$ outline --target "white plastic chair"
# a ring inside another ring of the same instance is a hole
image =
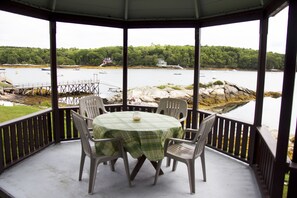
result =
[[[185,121],[187,117],[187,111],[188,105],[186,101],[181,99],[173,98],[162,98],[159,103],[156,113],[167,115],[174,117],[180,121],[181,122]]]
[[[89,96],[82,97],[79,101],[79,111],[81,115],[87,118],[87,122],[89,130],[90,129],[92,129],[92,122],[95,117],[105,113],[107,113],[102,98],[98,96],[93,95],[89,95]]]
[[[205,118],[201,123],[198,130],[191,129],[187,132],[196,132],[195,136],[193,140],[189,140],[174,138],[170,138],[166,139],[164,149],[164,156],[172,158],[174,161],[172,171],[176,171],[177,161],[185,163],[187,165],[190,188],[190,193],[195,193],[195,160],[199,157],[201,158],[201,162],[203,171],[203,180],[206,181],[205,153],[205,147],[208,135],[214,125],[216,118],[216,113]],[[154,185],[156,184],[160,169],[159,165],[156,172]]]
[[[90,159],[90,163],[89,184],[88,193],[91,194],[93,193],[94,186],[96,178],[98,164],[102,163],[115,160],[119,158],[123,158],[126,173],[128,180],[130,188],[131,186],[130,175],[127,154],[124,150],[122,140],[118,138],[95,139],[90,135],[87,125],[84,118],[79,114],[74,111],[71,111],[72,116],[75,128],[77,129],[80,134],[82,147],[80,167],[79,174],[79,181],[81,181],[82,177],[83,170],[85,158],[87,155]],[[96,151],[95,146],[90,146],[90,141],[95,143],[104,142],[114,142],[118,147],[118,154],[116,154],[112,156],[100,155],[96,153]]]
[[[188,105],[186,101],[181,99],[173,98],[162,98],[159,103],[156,113],[162,114],[174,117],[180,121],[181,122],[185,121],[187,117],[187,112]],[[170,158],[167,158],[167,162],[166,165],[167,167],[170,166]]]

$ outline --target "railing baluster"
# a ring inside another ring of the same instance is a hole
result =
[[[15,125],[12,125],[10,128],[10,132],[11,146],[10,144],[12,153],[12,159],[13,161],[17,159],[18,158],[17,155],[17,151],[16,136],[16,129]]]
[[[247,151],[247,147],[248,135],[249,127],[246,125],[244,125],[243,128],[242,138],[241,147],[241,157],[245,159],[247,156],[246,157]]]
[[[38,117],[38,129],[39,143],[39,147],[43,147],[44,145],[44,140],[43,142],[44,136],[44,131],[42,127],[43,125],[43,116],[41,115],[39,116]]]
[[[23,131],[24,147],[24,156],[28,154],[29,152],[29,137],[28,126],[27,121],[26,119],[23,123]]]
[[[65,120],[66,118],[66,128],[67,138],[71,139],[72,138],[71,123],[70,121],[71,119],[70,111],[67,109],[65,114],[66,116]]]
[[[222,142],[224,130],[224,119],[219,119],[218,126],[218,141],[217,148],[220,149],[222,148]]]
[[[5,164],[4,159],[4,146],[6,145],[3,145],[4,140],[3,137],[3,130],[0,129],[0,175],[4,170],[5,165],[4,162]]]
[[[231,121],[225,120],[224,132],[223,139],[223,150],[226,151],[227,151],[229,140],[229,122]]]
[[[42,125],[44,132],[44,137],[43,141],[45,145],[48,145],[49,141],[49,137],[48,124],[47,126],[48,122],[48,117],[49,116],[45,115],[43,117],[43,127]]]
[[[33,119],[28,119],[28,129],[29,137],[29,141],[30,147],[29,145],[30,151],[31,152],[33,152],[35,149],[34,133],[33,128]]]
[[[38,128],[38,124],[37,117],[34,117],[33,120],[33,131],[34,137],[33,135],[34,139],[34,150],[37,150],[39,147],[39,143],[38,139],[39,141]]]
[[[235,122],[231,122],[230,133],[229,148],[228,152],[231,153],[233,153],[234,149],[234,144],[235,138],[234,140],[235,134]]]
[[[235,153],[233,153],[237,156],[239,156],[240,149],[241,143],[241,136],[242,132],[241,134],[242,129],[242,125],[241,123],[237,123],[236,133],[235,144]]]
[[[23,130],[22,123],[17,123],[17,146],[16,146],[18,149],[18,157],[21,158],[24,156],[24,145]]]

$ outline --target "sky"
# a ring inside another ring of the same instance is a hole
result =
[[[49,48],[49,23],[46,21],[23,16],[2,11],[0,11],[0,46],[36,47],[45,48]],[[83,25],[64,23],[57,23],[57,48],[81,48],[85,49],[94,48],[98,48],[108,46],[122,46],[122,30],[117,28],[99,27],[87,25]],[[258,49],[259,43],[259,21],[247,22],[225,25],[210,27],[201,29],[201,42],[202,46],[228,46],[244,48]],[[128,46],[138,46],[163,45],[194,45],[194,28],[172,29],[134,29],[128,31]],[[288,10],[286,8],[275,16],[270,18],[269,23],[268,45],[266,50],[270,51],[285,54],[285,48]]]

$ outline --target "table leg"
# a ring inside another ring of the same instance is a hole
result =
[[[139,157],[137,163],[134,168],[130,176],[130,180],[133,181],[139,171],[143,164],[146,159],[145,155],[141,155],[143,156]],[[156,169],[157,167],[157,162],[153,161],[150,161],[154,168]],[[161,168],[159,174],[159,175],[163,175],[164,173]]]
[[[139,156],[137,163],[132,172],[130,176],[130,179],[132,182],[139,171],[143,164],[146,158],[143,154],[140,158]]]
[[[156,169],[157,168],[157,164],[159,164],[155,161],[150,161],[154,168]],[[159,174],[159,175],[163,175],[165,173],[161,170],[163,169],[160,169]]]

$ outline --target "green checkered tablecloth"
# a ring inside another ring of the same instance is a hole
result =
[[[178,120],[172,117],[164,115],[154,113],[144,112],[139,112],[141,119],[140,121],[133,121],[133,111],[126,111],[122,112],[115,112],[104,114],[97,116],[93,121],[94,138],[109,138],[118,137],[123,139],[125,149],[130,153],[133,158],[137,158],[144,154],[150,161],[157,161],[164,158],[164,142],[166,138],[173,137],[181,137],[183,132],[182,126]],[[113,155],[116,151],[116,146],[109,142],[107,143],[97,143],[96,148],[97,152],[101,152],[106,155]]]

